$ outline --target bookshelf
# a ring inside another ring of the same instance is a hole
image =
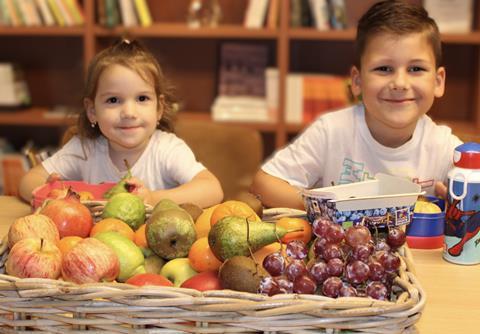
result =
[[[79,0],[85,15],[84,26],[62,27],[14,27],[0,26],[0,43],[7,46],[0,53],[0,62],[19,62],[24,69],[34,105],[29,110],[0,111],[0,133],[11,135],[15,146],[22,146],[28,133],[34,140],[45,141],[45,132],[50,131],[48,138],[56,138],[73,120],[52,115],[48,110],[58,105],[80,108],[83,75],[87,65],[96,52],[111,44],[117,38],[125,34],[141,40],[157,56],[167,75],[176,84],[180,98],[184,101],[179,117],[211,120],[210,109],[217,92],[219,53],[221,43],[227,41],[242,41],[267,45],[269,50],[269,66],[279,68],[279,111],[274,122],[234,122],[258,130],[263,134],[266,155],[284,145],[306,126],[305,124],[286,124],[284,118],[286,89],[285,83],[288,72],[320,72],[343,75],[348,74],[353,55],[353,42],[355,35],[354,29],[321,31],[311,28],[291,28],[289,23],[290,11],[290,0],[281,0],[278,28],[247,29],[243,27],[244,14],[249,0],[219,0],[222,10],[222,21],[218,27],[193,29],[186,26],[186,16],[189,0],[147,0],[154,23],[148,27],[116,27],[110,30],[96,23],[97,0]],[[480,5],[475,0],[474,27],[473,32],[461,34],[443,34],[445,65],[447,69],[447,86],[445,96],[436,102],[430,114],[435,121],[450,125],[463,140],[480,140]]]

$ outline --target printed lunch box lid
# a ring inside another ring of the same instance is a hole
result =
[[[410,213],[419,195],[426,194],[421,190],[421,186],[405,178],[378,173],[373,180],[335,186],[306,190],[302,191],[305,206],[309,219],[312,220],[319,215],[319,211],[325,210],[328,212],[321,212],[339,223],[350,221],[357,222],[366,216],[371,220],[378,216],[378,223],[384,220],[388,212],[392,215],[391,219],[395,225],[406,224],[411,220]]]

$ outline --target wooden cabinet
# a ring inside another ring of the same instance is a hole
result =
[[[83,27],[0,27],[0,62],[18,62],[24,68],[34,104],[32,109],[0,112],[0,133],[8,138],[12,137],[19,146],[32,135],[36,141],[53,141],[72,120],[52,116],[46,111],[57,105],[81,107],[82,79],[87,65],[95,53],[109,45],[120,36],[127,35],[142,40],[158,58],[168,77],[176,84],[179,95],[183,102],[179,117],[205,119],[210,119],[210,109],[217,92],[219,53],[221,43],[228,41],[243,41],[267,45],[270,53],[269,66],[279,67],[279,111],[274,123],[240,123],[261,130],[265,143],[266,154],[286,144],[293,136],[304,128],[305,124],[286,124],[284,120],[285,100],[285,81],[287,73],[297,71],[321,72],[347,75],[353,59],[354,30],[334,31],[319,31],[313,28],[289,28],[289,0],[281,0],[278,29],[247,29],[243,27],[243,18],[249,0],[219,0],[223,15],[220,27],[194,29],[188,28],[185,22],[189,0],[148,0],[154,23],[151,27],[144,27],[107,29],[96,23],[96,0],[82,0],[82,4],[87,21]],[[479,6],[476,2],[475,10],[476,26],[472,32],[467,34],[446,34],[441,37],[444,42],[444,62],[447,69],[447,86],[445,96],[436,102],[430,114],[437,122],[449,124],[463,140],[480,140],[480,41]]]

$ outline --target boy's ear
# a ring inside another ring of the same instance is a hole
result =
[[[444,95],[445,87],[446,71],[444,67],[439,67],[436,71],[435,83],[434,96],[438,98],[438,97],[442,97]]]
[[[84,98],[83,102],[85,111],[90,122],[94,123],[96,120],[94,105],[94,103],[91,99],[87,98]]]
[[[356,66],[352,66],[350,73],[351,81],[351,89],[353,96],[357,97],[361,95],[361,83],[360,72]]]

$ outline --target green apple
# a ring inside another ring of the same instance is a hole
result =
[[[165,260],[161,258],[157,255],[155,254],[151,254],[145,258],[145,269],[147,273],[151,273],[158,274],[165,263]]]
[[[188,258],[176,258],[171,260],[164,264],[159,274],[167,278],[174,283],[174,286],[178,287],[185,281],[198,273],[191,267],[190,262]]]
[[[120,233],[113,231],[107,231],[95,234],[94,238],[98,239],[111,248],[116,254],[120,263],[120,272],[116,279],[120,282],[124,282],[129,278],[137,274],[146,272],[144,264],[145,259],[141,250],[135,243]]]

